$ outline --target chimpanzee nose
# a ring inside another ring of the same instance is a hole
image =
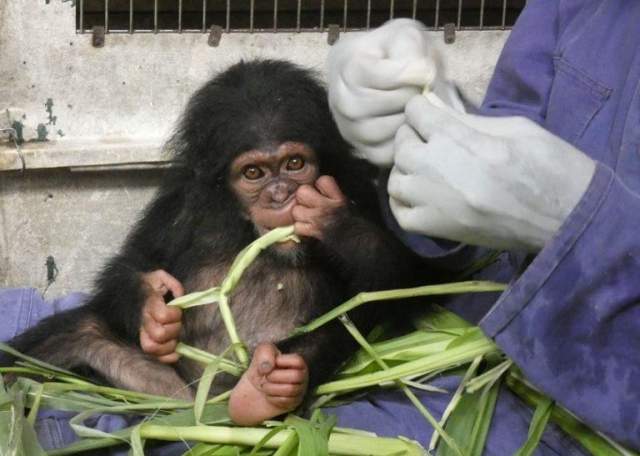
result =
[[[275,203],[281,204],[287,201],[287,200],[291,194],[291,190],[289,185],[284,182],[278,182],[272,187],[271,196],[272,201]]]

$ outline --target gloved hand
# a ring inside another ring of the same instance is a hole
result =
[[[464,112],[463,106],[454,87],[445,81],[436,51],[428,41],[421,23],[407,19],[397,19],[390,22],[366,34],[346,34],[331,49],[328,60],[329,103],[341,133],[357,150],[364,157],[376,165],[390,167],[393,162],[393,139],[398,129],[404,122],[404,111],[407,101],[428,87],[449,105]]]
[[[406,109],[407,123],[398,132],[395,139],[395,160],[388,184],[391,209],[401,227],[409,231],[470,243],[500,248],[522,248],[536,252],[554,235],[586,190],[595,170],[595,163],[581,152],[528,119],[520,117],[492,118],[458,113],[447,107],[437,108],[422,96],[416,96],[409,101]]]

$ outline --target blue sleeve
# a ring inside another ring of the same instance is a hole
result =
[[[530,0],[518,20],[502,51],[480,110],[480,114],[492,116],[523,116],[541,124],[546,114],[546,108],[555,72],[553,60],[558,34],[558,1]]]
[[[636,449],[640,448],[640,311],[640,196],[624,185],[610,168],[600,164],[588,190],[559,231],[510,289],[505,292],[480,324],[483,329],[524,372],[528,379],[591,426]]]

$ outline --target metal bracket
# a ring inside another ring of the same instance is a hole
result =
[[[455,42],[456,36],[456,24],[454,23],[446,23],[444,26],[444,42],[447,44],[451,44]]]
[[[100,48],[104,47],[105,41],[105,26],[92,26],[92,43],[93,47]]]
[[[208,45],[212,47],[218,47],[221,40],[223,29],[221,26],[217,25],[212,25],[210,28],[210,32],[208,38]]]
[[[328,27],[328,36],[327,41],[329,45],[333,45],[336,41],[338,41],[340,33],[340,26],[337,24],[329,24]]]

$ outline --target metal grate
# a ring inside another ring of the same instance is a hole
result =
[[[318,32],[327,31],[329,24],[338,24],[342,30],[364,30],[378,26],[391,18],[408,17],[420,20],[431,29],[440,29],[449,23],[455,24],[457,29],[503,29],[511,27],[525,4],[525,0],[77,0],[76,21],[77,29],[80,33],[91,31],[94,26],[104,26],[106,33],[123,32],[174,32],[205,32],[213,25],[217,25],[227,32]]]

